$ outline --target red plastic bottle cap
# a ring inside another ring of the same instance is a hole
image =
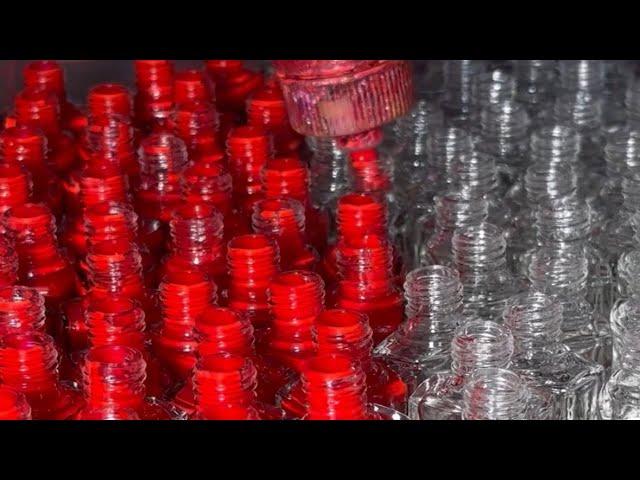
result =
[[[384,60],[287,60],[274,62],[286,102],[291,126],[298,132],[304,135],[331,137],[352,135],[378,127],[408,112],[413,99],[411,68],[408,61]]]

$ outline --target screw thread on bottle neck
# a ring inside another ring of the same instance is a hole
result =
[[[486,72],[477,74],[473,78],[471,91],[472,95],[471,99],[475,117],[479,120],[482,110],[503,102],[515,99],[516,91],[516,79],[512,74],[502,69],[496,69]]]
[[[463,393],[462,417],[467,420],[522,420],[526,418],[527,402],[529,391],[525,383],[517,374],[502,368],[482,368],[473,373],[464,386]]]
[[[31,182],[30,175],[19,165],[4,164],[6,165],[0,165],[0,214],[13,207],[23,205],[28,202],[31,196]]]
[[[17,125],[40,129],[49,140],[58,136],[61,132],[60,117],[60,105],[58,97],[53,93],[42,89],[42,87],[28,87],[18,93],[15,99],[15,112]]]
[[[85,140],[85,152],[80,152],[85,163],[96,165],[112,165],[129,174],[137,173],[138,168],[136,154],[134,148],[134,133],[130,120],[122,115],[113,114],[113,115],[93,116],[89,117]]]
[[[510,164],[520,164],[524,159],[524,154],[528,146],[528,133],[529,119],[524,107],[512,99],[491,104],[481,112],[481,142],[478,147],[486,153],[495,156],[499,162]]]
[[[114,116],[115,115],[130,118],[132,114],[132,99],[129,90],[123,85],[112,83],[104,83],[93,86],[89,91],[87,101],[90,117]]]
[[[605,82],[605,63],[601,60],[561,60],[559,63],[559,78],[562,89],[569,91],[581,91],[593,93],[603,93]]]
[[[337,140],[333,138],[311,137],[306,137],[306,141],[307,145],[312,152],[311,165],[311,174],[315,181],[311,184],[314,200],[321,205],[326,205],[333,202],[337,198],[346,193],[350,185],[350,181],[345,154],[339,147]]]
[[[393,126],[393,130],[397,141],[407,153],[414,157],[429,156],[429,142],[436,131],[443,128],[444,121],[441,109],[433,102],[423,99],[418,99],[413,108],[408,114],[398,119]]]
[[[196,320],[196,338],[198,342],[198,353],[201,358],[209,355],[220,354],[225,352],[246,357],[251,355],[254,351],[254,329],[249,319],[241,313],[225,307],[209,306]]]
[[[287,271],[276,275],[270,284],[268,294],[272,318],[272,335],[270,339],[270,348],[275,351],[290,359],[290,363],[296,366],[296,360],[312,354],[315,350],[312,333],[313,326],[318,316],[324,307],[324,282],[318,274],[306,271]]]
[[[387,240],[377,235],[366,235],[349,243],[342,241],[337,245],[337,260],[339,279],[339,293],[341,297],[361,301],[372,300],[390,295],[394,290],[393,261],[392,247]]]
[[[232,175],[234,192],[240,197],[253,196],[261,191],[261,174],[268,161],[272,156],[272,143],[271,138],[263,128],[252,126],[241,126],[231,130],[227,139],[227,152],[229,159],[230,170]]]
[[[212,420],[240,420],[259,419],[254,406],[256,402],[257,372],[255,367],[249,358],[226,353],[199,358],[193,376],[194,391],[197,405],[197,412],[201,418]]]
[[[371,357],[373,346],[373,332],[365,315],[357,312],[340,309],[329,309],[320,313],[317,318],[313,330],[315,340],[319,354],[343,354],[362,362]]]
[[[25,396],[21,393],[5,386],[0,386],[0,420],[31,420],[31,408],[28,403]]]
[[[386,235],[387,227],[387,210],[384,204],[368,194],[348,194],[341,197],[338,202],[337,211],[337,217],[338,233],[341,239],[347,242],[361,238],[364,235]]]
[[[84,209],[88,209],[101,204],[116,203],[126,203],[128,199],[128,191],[129,187],[127,177],[121,174],[120,169],[112,165],[89,165],[83,169],[80,179],[80,197],[81,203]]]
[[[192,160],[199,161],[198,155],[204,148],[203,137],[207,136],[213,141],[218,142],[219,121],[217,113],[213,105],[207,103],[186,102],[177,104],[173,116],[173,122],[175,135],[183,140],[189,151]]]
[[[458,272],[451,268],[438,265],[416,268],[407,274],[404,285],[405,298],[406,302],[405,315],[408,319],[417,317],[426,319],[458,313],[462,311],[463,289]]]
[[[578,132],[573,128],[569,126],[558,124],[549,124],[537,128],[532,134],[530,142],[530,147],[531,157],[533,164],[554,165],[563,165],[575,167],[577,162],[580,151],[580,138]]]
[[[472,92],[473,78],[477,75],[484,71],[486,67],[484,62],[476,60],[447,60],[444,65],[444,80],[446,87],[446,96],[443,107],[448,115],[453,117],[470,113],[472,103]]]
[[[84,224],[85,238],[89,247],[107,241],[121,241],[136,242],[138,235],[138,216],[128,203],[106,202],[86,208],[84,215]]]
[[[281,256],[281,264],[283,268],[292,267],[296,259],[304,254],[305,244],[305,213],[303,205],[296,200],[289,198],[264,199],[254,204],[251,225],[256,233],[271,237],[277,242]]]
[[[159,285],[159,300],[163,321],[166,328],[171,324],[181,325],[192,330],[195,325],[196,320],[209,306],[217,301],[217,294],[215,285],[202,273],[189,271],[184,272],[170,271]]]
[[[235,236],[228,244],[227,251],[227,264],[230,275],[229,306],[235,309],[247,312],[254,322],[260,321],[268,309],[267,300],[267,289],[273,278],[279,270],[279,251],[276,243],[267,236],[256,234]]]
[[[82,369],[82,383],[84,396],[86,400],[87,409],[109,410],[110,408],[139,410],[145,399],[146,363],[141,352],[130,347],[119,345],[105,345],[103,346],[90,348],[84,358]]]
[[[56,94],[61,101],[65,101],[65,85],[64,72],[57,62],[49,60],[42,60],[29,63],[23,71],[23,77],[25,86],[29,88],[41,87],[45,90]]]
[[[479,368],[491,367],[502,368],[509,366],[514,350],[514,340],[512,334],[508,328],[491,321],[471,320],[456,329],[452,343],[452,370],[455,374],[465,376]]]
[[[471,137],[467,131],[463,129],[455,127],[440,127],[433,130],[433,135],[428,138],[426,146],[429,153],[429,162],[438,172],[442,186],[451,182],[454,176],[455,172],[454,168],[458,158],[469,155],[473,149]]]
[[[607,137],[607,142],[604,151],[608,178],[615,180],[618,186],[626,174],[637,175],[640,171],[640,131],[627,128],[615,131]]]
[[[487,219],[488,213],[488,204],[486,199],[469,196],[460,191],[449,191],[443,195],[435,198],[435,218],[438,228],[445,231],[451,232],[483,223]]]
[[[565,91],[557,97],[553,107],[553,117],[556,122],[570,125],[578,131],[581,136],[581,142],[588,140],[589,136],[598,132],[601,125],[602,109],[602,105],[601,96],[596,93],[583,90],[572,90],[570,91]]]
[[[44,332],[45,324],[45,302],[44,298],[36,289],[23,286],[10,286],[8,287],[0,288],[0,336],[12,333],[27,333],[33,331],[37,331]]]
[[[174,254],[189,261],[192,265],[203,265],[221,258],[223,249],[223,216],[213,207],[204,203],[188,203],[178,208],[174,213],[170,225],[171,247]]]
[[[232,177],[224,166],[215,164],[206,165],[200,164],[194,164],[186,170],[184,174],[187,190],[187,201],[192,202],[203,202],[213,206],[225,216],[231,212],[232,204]]]
[[[309,171],[298,157],[293,155],[277,157],[268,161],[262,173],[263,191],[266,198],[288,197],[296,200],[306,206],[309,202]]]
[[[503,232],[496,226],[486,222],[478,225],[459,229],[455,231],[452,240],[452,245],[454,264],[460,275],[462,283],[470,286],[482,284],[485,278],[493,272],[506,266],[506,243]]]
[[[534,163],[527,168],[524,180],[524,185],[527,197],[531,205],[538,204],[547,201],[563,198],[575,194],[577,189],[577,179],[573,167],[566,164],[552,164]]]
[[[590,209],[587,203],[579,199],[574,194],[567,197],[547,200],[536,209],[535,222],[536,231],[538,242],[543,245],[552,245],[558,243],[582,243],[587,239],[590,233]]]
[[[5,163],[9,165],[22,165],[31,173],[37,189],[40,194],[46,192],[49,178],[49,168],[46,162],[47,154],[47,142],[46,137],[37,130],[27,126],[18,126],[5,129],[0,134],[0,159]]]
[[[4,384],[25,394],[29,400],[54,393],[58,387],[58,355],[53,339],[45,333],[33,331],[25,333],[14,333],[6,335],[0,340],[0,378]]]
[[[475,198],[482,198],[492,194],[496,189],[498,185],[498,176],[494,158],[478,151],[474,150],[465,154],[458,156],[454,163],[454,170],[453,174],[454,184],[460,191],[462,195]]]
[[[536,106],[545,104],[550,99],[552,92],[553,82],[555,78],[555,62],[552,60],[517,60],[515,71],[518,89],[517,96],[518,100],[526,104]]]
[[[260,88],[263,84],[263,79],[262,75],[245,69],[241,60],[205,60],[205,66],[208,73],[215,83],[215,91],[216,101],[222,111],[244,112],[247,100],[253,92]]]
[[[306,418],[310,420],[363,420],[367,418],[366,376],[358,363],[348,356],[337,354],[323,354],[310,359],[302,373],[302,385],[307,401],[307,413]]]
[[[86,260],[88,271],[89,285],[96,294],[101,293],[105,295],[120,294],[134,298],[142,301],[145,296],[145,290],[142,278],[142,266],[141,257],[136,245],[130,241],[122,239],[99,242],[91,246],[87,255]]]
[[[144,310],[132,299],[120,296],[106,298],[89,295],[85,316],[86,325],[88,330],[88,340],[89,346],[94,348],[112,345],[118,345],[133,348],[145,354],[146,327]]]
[[[214,100],[214,89],[211,81],[202,70],[191,69],[177,72],[174,77],[174,103],[179,104],[188,102],[203,103],[209,103],[213,104]]]
[[[516,353],[521,354],[534,353],[549,346],[555,345],[561,341],[561,332],[563,307],[558,301],[543,293],[531,291],[511,297],[507,300],[503,317],[504,323],[511,331],[514,337]]]
[[[584,294],[587,285],[588,269],[588,261],[585,256],[583,246],[570,244],[558,243],[553,245],[543,247],[536,251],[532,257],[528,271],[528,278],[535,289],[550,295],[560,296],[572,302]]]

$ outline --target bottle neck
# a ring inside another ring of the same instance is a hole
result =
[[[588,239],[590,232],[590,210],[588,205],[583,201],[579,200],[574,196],[547,201],[539,206],[535,215],[535,223],[538,241],[541,245],[570,244],[578,244],[583,243]]]
[[[210,305],[216,302],[217,298],[215,285],[207,279],[203,273],[187,271],[170,271],[159,286],[159,301],[164,324],[177,324],[184,326],[194,327],[197,319]]]
[[[202,418],[212,420],[238,420],[257,419],[257,414],[255,409],[257,380],[257,372],[252,362],[247,358],[229,354],[220,354],[201,358],[196,365],[193,377],[194,390],[197,406],[197,411]]]
[[[506,368],[510,364],[514,349],[514,342],[513,337],[509,329],[494,322],[473,320],[457,328],[452,343],[452,370],[456,375],[465,376],[477,369],[489,367]]]
[[[231,212],[232,204],[232,180],[231,176],[223,165],[211,165],[195,164],[186,170],[184,175],[187,188],[187,200],[190,201],[209,203],[222,213],[223,216],[227,216]]]
[[[517,374],[502,368],[482,368],[474,373],[467,381],[463,390],[462,417],[467,420],[522,420],[526,418],[526,414],[529,391],[524,382]]]
[[[454,161],[454,185],[463,191],[464,195],[471,197],[480,198],[492,194],[496,189],[498,185],[498,177],[495,163],[492,157],[478,151],[473,151],[471,153],[459,156]]]
[[[10,388],[4,387],[0,387],[0,420],[31,420],[31,408],[23,394]]]
[[[455,166],[459,158],[470,156],[473,149],[471,137],[467,131],[463,129],[455,127],[440,127],[435,129],[434,133],[427,141],[427,149],[429,153],[429,164],[439,172],[440,182],[442,186],[452,183],[453,178],[455,178]]]
[[[345,154],[339,147],[337,140],[333,138],[313,137],[306,137],[307,146],[312,150],[311,167],[311,174],[314,180],[311,184],[315,200],[323,206],[333,199],[337,198],[347,191],[350,185],[350,181]]]
[[[283,265],[291,265],[297,258],[303,254],[305,246],[305,211],[303,205],[296,200],[288,198],[262,200],[253,205],[252,224],[254,232],[274,238],[278,245]]]
[[[239,312],[224,307],[210,306],[196,319],[196,327],[195,336],[198,341],[198,352],[201,357],[228,352],[235,355],[246,356],[252,355],[254,351],[254,329],[248,318]]]
[[[12,286],[10,287],[0,288],[0,335],[5,335],[11,333],[27,333],[31,331],[44,331],[46,317],[45,316],[45,307],[44,298],[36,289],[22,286]]]
[[[305,206],[309,205],[309,172],[305,165],[295,156],[288,156],[284,157],[276,157],[268,162],[262,174],[263,190],[266,198],[273,199],[283,197],[295,199]]]
[[[0,213],[1,213],[12,207],[22,205],[28,202],[31,195],[31,181],[28,173],[24,172],[19,165],[2,165],[0,168]]]
[[[18,274],[18,257],[15,249],[1,241],[0,242],[0,287],[4,287],[14,285],[18,279],[17,272]]]
[[[140,254],[136,245],[127,241],[109,241],[94,245],[90,249],[86,259],[90,288],[108,292],[133,294],[134,298],[138,298],[143,294],[144,288],[142,277],[142,263]]]
[[[95,298],[90,298],[85,313],[85,320],[88,331],[88,341],[90,346],[95,348],[104,346],[117,345],[129,347],[145,353],[145,331],[146,327],[144,310],[134,301],[125,297]]]
[[[371,234],[378,235],[386,235],[387,225],[387,210],[385,204],[377,200],[373,196],[366,194],[347,194],[338,201],[336,222],[338,226],[338,234],[341,239],[348,242],[355,241],[365,235]]]
[[[212,207],[204,203],[195,204],[186,204],[176,210],[170,223],[171,247],[174,254],[188,260],[192,263],[198,265],[222,256],[224,227],[223,216]]]
[[[373,332],[365,315],[356,312],[339,309],[329,309],[319,315],[313,328],[319,355],[328,354],[344,354],[362,363],[367,362],[371,358],[373,346]]]
[[[488,215],[488,204],[486,199],[467,195],[463,192],[449,192],[442,196],[436,197],[435,202],[435,218],[438,228],[442,231],[452,232],[456,230],[480,224],[485,221]]]
[[[337,245],[337,257],[338,275],[340,279],[339,286],[340,295],[345,298],[362,301],[384,297],[391,294],[393,287],[393,275],[392,271],[393,259],[391,246],[386,239],[373,235],[368,235],[363,237],[357,242],[349,244],[342,242]]]
[[[107,84],[100,84],[93,87],[89,90],[87,101],[90,115],[94,117],[119,115],[128,118],[132,115],[132,100],[129,90],[125,87],[118,84],[109,83]]]
[[[539,352],[550,346],[560,343],[562,334],[562,305],[556,300],[551,297],[539,292],[529,292],[514,296],[507,300],[503,317],[504,323],[512,332],[515,342],[515,349],[517,354],[529,354]]]
[[[544,293],[571,301],[581,298],[585,293],[588,274],[588,264],[582,245],[570,245],[559,243],[547,247],[543,247],[536,251],[532,257],[529,267],[528,276],[534,288]]]
[[[417,268],[407,274],[404,285],[405,298],[406,302],[405,311],[405,316],[412,319],[419,318],[428,322],[434,318],[462,312],[462,285],[457,271],[451,268],[437,265]]]
[[[309,361],[302,375],[302,387],[307,400],[307,420],[362,420],[367,418],[366,377],[360,366],[347,356],[333,354],[317,356]]]
[[[560,124],[552,124],[550,125],[545,125],[535,130],[532,134],[530,144],[531,158],[533,163],[539,163],[547,165],[575,165],[578,160],[578,156],[580,152],[580,138],[578,132],[571,127]]]
[[[253,196],[260,192],[262,188],[261,175],[263,169],[272,155],[273,150],[271,137],[261,128],[253,126],[243,126],[232,129],[227,139],[227,149],[234,193],[240,197]]]
[[[495,274],[495,272],[506,268],[506,242],[502,231],[497,227],[488,223],[483,223],[477,226],[473,226],[455,231],[452,240],[452,247],[454,259],[454,264],[464,285],[474,285],[483,282],[486,277]]]
[[[145,399],[146,363],[140,351],[120,345],[108,345],[110,346],[93,347],[87,352],[82,369],[82,380],[83,392],[89,409],[113,408],[139,410]]]
[[[483,110],[481,116],[481,150],[496,157],[498,161],[510,164],[518,164],[524,160],[523,156],[527,148],[529,120],[523,106],[511,99],[493,104]]]
[[[138,237],[138,216],[128,204],[110,202],[93,206],[85,210],[84,217],[84,226],[85,238],[89,248],[100,243],[112,241],[136,242]]]
[[[524,184],[528,201],[533,205],[566,197],[575,194],[577,189],[577,180],[573,168],[569,165],[534,163],[528,167],[527,171],[524,178]]]
[[[600,93],[604,90],[605,72],[605,63],[601,60],[563,60],[559,62],[560,83],[563,89],[569,91],[581,91],[593,93]]]

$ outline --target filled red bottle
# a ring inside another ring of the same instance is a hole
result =
[[[154,399],[146,397],[146,389],[145,385],[147,365],[140,351],[126,346],[116,345],[107,345],[90,348],[84,358],[82,369],[82,389],[85,401],[85,406],[74,418],[79,420],[94,419],[130,419],[153,420],[168,420],[172,418],[169,410]]]
[[[296,154],[269,159],[262,172],[263,193],[266,198],[274,198],[285,197],[292,198],[302,203],[305,211],[307,241],[322,255],[326,247],[329,228],[329,219],[327,212],[323,211],[312,204],[309,192],[309,170]]]
[[[291,198],[262,199],[253,205],[252,224],[254,232],[266,235],[274,239],[277,243],[281,254],[280,259],[282,270],[288,270],[293,269],[314,270],[319,260],[319,256],[313,247],[306,245],[305,224],[305,214],[303,204]]]
[[[189,101],[177,104],[172,117],[175,135],[185,142],[192,163],[206,163],[223,160],[223,150],[219,135],[219,123],[217,112],[212,104]]]
[[[187,102],[204,103],[208,103],[215,104],[215,99],[214,86],[211,79],[207,76],[203,70],[191,69],[176,72],[174,78],[174,100],[176,104]]]
[[[240,215],[246,219],[247,227],[249,226],[253,203],[262,197],[262,187],[261,174],[268,161],[272,156],[272,148],[271,139],[266,131],[258,127],[252,126],[241,126],[231,130],[227,138],[227,149],[230,171],[232,177],[234,205]]]
[[[60,106],[58,98],[55,94],[39,86],[25,88],[15,97],[15,120],[16,126],[25,126],[41,130],[47,139],[48,153],[47,157],[49,166],[58,174],[62,175],[72,170],[77,161],[74,140],[62,130],[60,119]]]
[[[247,120],[250,125],[254,125],[262,127],[272,135],[274,140],[274,148],[277,155],[294,153],[298,151],[302,145],[303,137],[292,129],[289,121],[285,101],[279,86],[275,82],[267,86],[264,86],[253,93],[247,102],[246,110],[247,114]]]
[[[338,283],[335,303],[338,307],[366,314],[373,330],[373,338],[376,345],[394,331],[403,320],[403,298],[401,293],[394,284],[392,247],[385,238],[375,235],[366,235],[350,242],[342,241],[337,245],[337,260],[340,279]]]
[[[173,64],[168,60],[136,60],[134,64],[137,90],[134,100],[134,107],[136,126],[145,132],[158,131],[165,129],[170,129],[169,121],[174,105],[174,73]]]
[[[22,284],[35,288],[46,298],[47,306],[53,314],[48,317],[52,322],[48,327],[48,331],[54,334],[59,331],[58,313],[61,303],[75,295],[76,277],[73,267],[58,247],[56,235],[55,219],[48,208],[43,204],[26,203],[12,208],[5,213],[4,220],[6,227],[15,240],[15,245],[19,260],[19,278]]]
[[[164,271],[174,270],[179,271],[194,270],[202,272],[215,282],[219,292],[225,290],[228,286],[228,277],[226,267],[226,258],[224,244],[224,224],[222,215],[212,206],[202,203],[185,203],[176,210],[170,222],[171,253],[165,264]]]
[[[0,420],[31,420],[31,408],[23,394],[6,386],[0,386]]]
[[[373,343],[372,331],[365,315],[356,312],[338,309],[328,309],[321,313],[317,318],[313,329],[319,355],[324,354],[344,354],[359,362],[366,376],[367,394],[370,401],[376,404],[385,406],[398,411],[405,412],[408,392],[406,385],[397,374],[385,364],[382,360],[372,357]],[[306,402],[301,381],[299,380],[280,391],[278,404],[293,418],[300,418],[305,414]]]
[[[62,420],[69,419],[82,408],[82,399],[77,392],[59,381],[58,370],[58,353],[52,337],[41,332],[33,332],[27,333],[14,333],[3,336],[0,340],[0,382],[24,394],[32,409],[32,418],[38,420]]]
[[[35,289],[23,286],[10,286],[0,288],[0,337],[12,333],[26,333],[34,331],[44,332],[46,319],[44,297]]]
[[[255,234],[234,237],[227,245],[227,263],[230,276],[228,303],[230,307],[248,315],[255,327],[260,328],[268,325],[270,318],[267,290],[272,280],[279,270],[279,251],[276,243],[267,236]]]
[[[28,64],[23,71],[24,85],[28,88],[41,88],[56,95],[60,104],[61,116],[62,127],[76,135],[80,134],[85,125],[85,118],[81,110],[67,99],[65,85],[64,72],[61,66],[57,62],[50,60],[40,60]]]
[[[29,173],[19,165],[13,165],[5,164],[0,166],[0,215],[13,207],[22,205],[29,202],[31,195],[31,181]]]
[[[161,312],[161,324],[157,332],[153,332],[153,348],[156,355],[165,367],[180,381],[185,381],[191,373],[195,365],[197,343],[195,337],[195,330],[196,320],[209,306],[217,301],[216,286],[204,273],[196,271],[169,271],[161,283],[159,289],[158,299]]]
[[[33,183],[33,197],[35,201],[46,203],[57,216],[61,208],[61,189],[47,162],[47,139],[43,134],[33,128],[26,126],[18,126],[6,129],[0,133],[0,158],[3,164],[15,166],[21,166],[29,172]]]
[[[135,178],[138,174],[139,168],[135,150],[136,134],[129,117],[117,114],[90,116],[88,125],[82,140],[78,146],[79,155],[83,164],[114,164],[125,174]]]
[[[163,251],[168,234],[168,224],[175,210],[181,203],[185,195],[185,187],[183,173],[188,163],[187,151],[183,141],[174,135],[167,133],[157,133],[149,136],[141,142],[140,173],[140,180],[135,189],[135,204],[136,210],[141,217],[142,227],[141,235],[144,243],[150,251],[159,260]]]
[[[216,102],[220,111],[234,113],[236,118],[241,121],[244,114],[247,99],[258,89],[263,85],[263,76],[259,73],[251,71],[245,68],[241,60],[205,60],[205,66],[208,74],[215,85],[215,94]]]
[[[224,216],[224,225],[225,235],[228,239],[236,235],[231,227],[235,219],[232,210],[232,178],[226,167],[223,164],[215,163],[210,164],[199,163],[191,165],[185,172],[184,175],[187,191],[186,198],[186,202],[191,203],[204,203],[214,207]]]
[[[132,100],[130,91],[123,85],[112,83],[102,83],[94,86],[89,90],[87,98],[87,104],[90,116],[97,118],[100,117],[121,116],[127,118],[131,118],[132,114]]]
[[[263,404],[257,400],[257,371],[250,358],[228,353],[223,353],[201,357],[198,361],[193,376],[193,381],[196,403],[196,413],[190,418],[202,420],[253,420],[270,419],[274,420],[283,418],[283,412],[277,408]]]

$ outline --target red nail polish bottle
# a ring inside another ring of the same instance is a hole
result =
[[[60,105],[56,94],[37,86],[26,88],[17,94],[14,102],[16,126],[26,126],[41,130],[47,138],[49,166],[58,174],[64,174],[72,169],[76,163],[76,154],[74,140],[63,131],[60,122]]]
[[[251,358],[258,371],[258,386],[256,391],[259,401],[269,404],[273,402],[276,391],[279,387],[292,381],[293,377],[293,372],[265,357],[257,355],[255,350],[254,329],[247,316],[228,308],[215,306],[210,306],[197,318],[196,325],[197,354],[199,358],[223,353],[227,353]],[[173,399],[174,406],[179,410],[190,416],[195,412],[196,404],[192,376]]]
[[[320,276],[312,272],[304,271],[286,271],[275,276],[269,286],[269,300],[272,318],[268,333],[266,337],[267,343],[266,348],[268,355],[299,372],[307,359],[315,353],[316,349],[312,334],[312,328],[318,316],[324,307],[324,284]]]
[[[263,85],[263,76],[259,73],[248,70],[244,67],[242,60],[205,60],[205,65],[207,72],[215,85],[215,96],[218,107],[222,112],[232,112],[240,115],[240,121],[244,113],[247,99],[258,89]]]
[[[309,360],[302,373],[302,388],[306,401],[306,413],[303,419],[310,420],[375,420],[406,419],[405,415],[388,408],[368,403],[367,392],[366,376],[359,363],[348,356],[339,354],[321,354]]]
[[[13,207],[22,205],[28,202],[31,196],[31,180],[28,172],[18,165],[13,165],[5,164],[0,166],[0,215]]]
[[[33,331],[37,331],[44,332],[46,317],[45,312],[44,297],[35,289],[29,287],[19,286],[9,286],[0,289],[0,337],[12,333],[27,333]]]
[[[173,64],[167,60],[137,60],[134,62],[137,91],[134,99],[135,125],[144,132],[159,131],[169,128],[168,121],[174,106],[174,75]]]
[[[84,136],[78,146],[79,154],[83,164],[112,164],[118,166],[122,172],[134,178],[139,174],[139,168],[135,150],[136,134],[128,117],[117,114],[90,116]]]
[[[27,333],[18,333],[5,335],[0,341],[0,379],[2,383],[24,394],[32,409],[32,419],[62,420],[71,418],[82,406],[82,400],[78,393],[60,382],[58,376],[58,354],[52,337],[41,332],[34,332]]]
[[[306,227],[306,234],[308,242],[315,247],[321,255],[326,247],[329,224],[329,218],[326,212],[314,206],[311,201],[309,193],[309,171],[296,154],[287,156],[281,156],[269,159],[262,172],[263,193],[266,198],[290,197],[301,202],[305,209]]]
[[[23,71],[24,83],[25,87],[30,88],[41,88],[56,95],[60,105],[62,126],[76,135],[80,134],[85,125],[85,119],[80,109],[67,100],[65,86],[64,71],[57,62],[49,60],[42,60],[33,62],[27,65]]]
[[[0,242],[0,287],[5,287],[13,285],[18,282],[18,257],[16,252],[12,245],[9,245],[6,240],[2,239]]]
[[[187,151],[183,141],[170,133],[157,133],[145,138],[141,143],[140,174],[140,182],[134,188],[136,199],[135,207],[142,220],[142,234],[143,244],[147,246],[158,261],[163,251],[168,231],[168,224],[176,207],[181,203],[185,194],[184,180],[182,175],[188,163]]]
[[[272,135],[274,140],[274,148],[276,155],[293,153],[298,152],[302,144],[303,137],[294,131],[291,127],[288,118],[285,101],[280,88],[276,82],[269,86],[265,86],[254,92],[252,96],[248,99],[246,109],[248,124],[262,127]]]
[[[257,201],[253,206],[252,225],[254,232],[272,237],[278,244],[282,270],[296,269],[305,270],[314,270],[319,260],[319,256],[313,247],[305,244],[306,237],[305,232],[305,214],[303,204],[291,198],[274,198]]]
[[[283,413],[280,409],[259,403],[256,395],[257,381],[257,370],[249,358],[227,353],[206,356],[199,359],[193,375],[193,380],[196,402],[196,412],[192,419],[209,420],[238,420],[283,419]]]
[[[102,83],[94,86],[88,91],[87,104],[91,117],[100,117],[121,116],[128,119],[132,117],[132,100],[130,91],[125,86],[114,83]]]
[[[229,299],[229,307],[247,314],[256,328],[266,327],[270,319],[267,290],[272,280],[279,270],[279,255],[277,243],[262,234],[235,236],[227,245],[227,263],[230,276]]]
[[[43,204],[26,203],[10,209],[5,213],[4,224],[15,240],[15,245],[19,260],[19,277],[22,284],[36,288],[46,299],[47,307],[51,313],[47,330],[56,336],[59,331],[59,311],[61,303],[75,295],[76,276],[73,267],[59,249],[57,243],[55,221],[49,209]]]
[[[172,119],[175,134],[186,143],[191,163],[218,161],[223,160],[223,150],[221,146],[219,134],[219,122],[217,113],[214,106],[210,103],[199,103],[190,101],[176,104]]]
[[[177,72],[174,77],[174,100],[176,104],[187,102],[204,103],[215,104],[214,86],[211,79],[207,76],[203,70],[191,69]]]
[[[373,342],[371,329],[365,315],[356,312],[337,309],[329,309],[319,315],[314,326],[314,335],[318,350],[318,354],[342,354],[347,355],[359,362],[366,375],[367,389],[367,394],[370,401],[402,412],[406,411],[407,393],[407,387],[400,377],[381,360],[372,357]],[[297,380],[280,392],[278,404],[293,418],[300,418],[305,414],[306,402],[301,381]]]
[[[85,400],[85,406],[74,418],[78,420],[91,419],[111,419],[118,418],[149,420],[171,420],[171,414],[166,408],[155,400],[145,398],[146,394],[145,382],[147,365],[140,351],[122,345],[108,345],[89,349],[84,358],[82,369],[82,388]]]
[[[192,371],[196,361],[196,351],[197,343],[194,336],[196,320],[205,310],[209,305],[214,304],[217,300],[215,284],[208,279],[204,273],[196,271],[169,271],[159,286],[158,299],[161,311],[161,324],[158,330],[152,334],[154,352],[163,365],[180,381],[184,381]]]
[[[374,333],[374,341],[376,345],[394,331],[403,320],[403,298],[399,290],[395,287],[392,269],[392,249],[388,241],[382,237],[375,235],[366,235],[349,243],[342,241],[337,245],[337,258],[339,277],[336,300],[336,306],[349,310],[353,310],[367,315]]]
[[[0,420],[31,420],[31,409],[24,395],[21,393],[5,386],[0,386]]]
[[[9,165],[22,166],[30,173],[33,184],[33,197],[36,202],[46,202],[56,216],[61,208],[61,191],[57,182],[47,163],[47,141],[45,136],[38,131],[28,126],[18,126],[6,129],[0,133],[0,158],[2,162]]]
[[[272,147],[271,138],[263,129],[253,126],[243,126],[232,129],[229,133],[226,144],[234,195],[234,206],[246,220],[249,229],[252,204],[263,196],[262,191],[261,173],[268,161],[272,156]]]
[[[224,225],[222,215],[213,207],[204,203],[186,203],[176,210],[170,224],[170,235],[171,239],[170,254],[163,266],[164,273],[173,272],[196,271],[204,274],[215,283],[219,295],[226,299],[228,284],[228,275],[226,265],[226,256],[223,231]]]

